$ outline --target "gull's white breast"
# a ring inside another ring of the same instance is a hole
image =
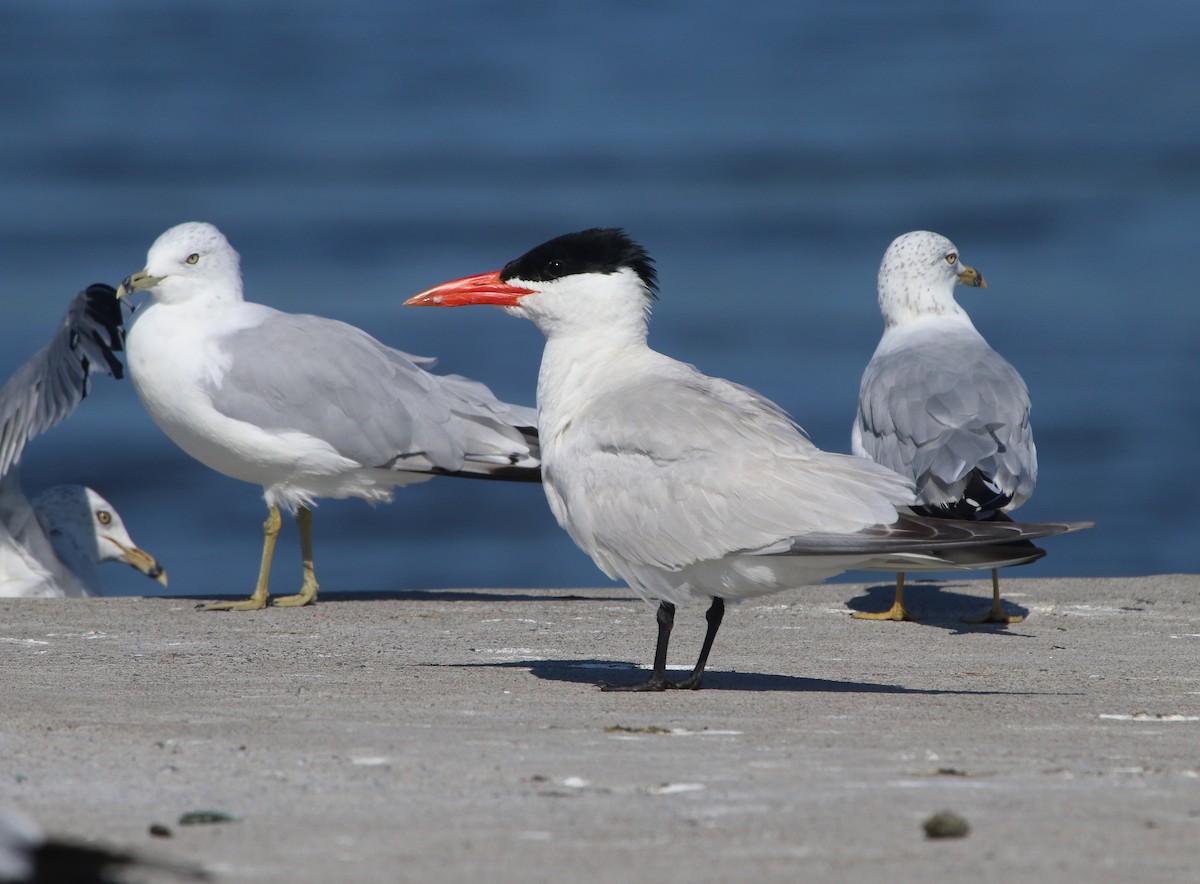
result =
[[[268,488],[307,476],[330,475],[360,466],[337,453],[328,443],[303,433],[265,429],[223,415],[214,405],[214,398],[236,367],[221,346],[222,337],[257,324],[266,309],[254,304],[221,305],[215,310],[202,303],[165,304],[152,302],[143,309],[127,336],[127,353],[131,382],[148,413],[169,438],[204,465],[231,477]],[[280,358],[282,354],[262,353],[261,358]]]

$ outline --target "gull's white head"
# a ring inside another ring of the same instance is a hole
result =
[[[149,289],[152,299],[164,303],[179,303],[196,298],[202,298],[214,302],[236,302],[242,300],[242,282],[239,256],[217,227],[203,222],[187,222],[171,228],[159,236],[148,251],[146,268],[124,280],[118,291],[118,297]]]
[[[49,488],[33,499],[31,503],[58,556],[91,591],[96,591],[95,569],[98,564],[113,561],[124,562],[166,586],[166,573],[153,556],[141,549],[134,543],[115,508],[94,489],[76,485],[63,485]]]
[[[948,315],[966,318],[966,314],[954,299],[954,287],[958,284],[986,287],[983,277],[973,268],[962,263],[956,245],[944,236],[928,231],[913,231],[897,237],[886,250],[878,273],[878,299],[885,323],[889,328],[921,316]]]
[[[497,271],[459,279],[432,288],[409,299],[405,304],[428,306],[461,306],[471,304],[488,304],[504,307],[507,312],[533,320],[548,337],[571,333],[646,336],[647,315],[657,290],[656,272],[646,251],[618,228],[596,228],[560,236],[535,247]]]

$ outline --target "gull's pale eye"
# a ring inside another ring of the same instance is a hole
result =
[[[106,526],[112,523],[112,516],[110,512],[106,510],[98,510],[95,514],[98,522],[102,525]]]
[[[190,265],[194,265],[198,263],[200,257],[198,253],[192,253],[186,258],[186,263]]]
[[[955,265],[958,261],[958,255],[954,252],[946,254],[945,259],[949,265]]]

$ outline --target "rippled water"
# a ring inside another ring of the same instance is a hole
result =
[[[452,2],[420,7],[382,2],[163,2],[48,0],[0,8],[0,266],[7,276],[0,370],[5,377],[50,335],[69,296],[91,281],[116,281],[143,266],[146,248],[168,225],[197,218],[218,223],[242,254],[249,296],[284,309],[337,316],[409,352],[441,356],[443,368],[483,379],[504,397],[531,403],[541,340],[533,327],[488,310],[416,311],[399,307],[406,295],[446,278],[495,268],[548,236],[593,225],[623,225],[658,258],[663,289],[651,335],[658,349],[765,392],[794,414],[822,447],[846,451],[859,377],[880,333],[873,277],[890,238],[914,227],[947,233],[991,286],[959,296],[985,336],[1021,370],[1033,393],[1041,480],[1023,518],[1095,518],[1097,530],[1057,541],[1027,575],[1117,575],[1194,570],[1200,521],[1192,504],[1200,412],[1200,313],[1193,275],[1200,168],[1200,115],[1194,113],[1200,5],[1156,3],[1153,15],[1084,3],[846,3],[834,5],[618,2],[583,8],[564,4]],[[84,408],[27,452],[26,488],[73,480],[95,485],[119,507],[135,537],[169,566],[174,593],[248,592],[257,563],[263,507],[257,489],[211,473],[176,450],[143,414],[130,386],[101,379]],[[605,579],[554,524],[538,488],[447,480],[403,490],[391,507],[326,501],[316,513],[317,557],[325,592],[475,585],[593,585]],[[274,589],[297,579],[293,530],[286,527]],[[125,569],[105,569],[109,591],[140,594],[152,586]]]

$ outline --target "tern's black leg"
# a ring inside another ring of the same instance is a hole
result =
[[[657,612],[658,633],[653,671],[648,681],[630,685],[619,685],[601,684],[601,690],[611,692],[637,692],[662,691],[674,686],[666,677],[666,666],[667,650],[674,621],[675,608],[673,604],[662,601]]]
[[[706,618],[708,626],[706,634],[698,660],[692,674],[687,678],[670,686],[678,689],[691,690],[699,690],[702,686],[704,671],[715,637],[723,619],[725,607],[722,597],[714,597],[711,605],[706,614]]]

